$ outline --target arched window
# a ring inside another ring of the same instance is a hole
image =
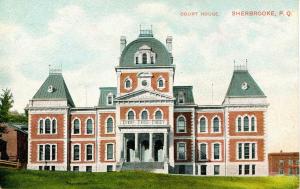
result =
[[[136,64],[140,63],[138,61],[138,57],[135,58]]]
[[[73,134],[80,134],[80,123],[78,119],[75,119],[73,125]]]
[[[126,90],[127,89],[131,88],[131,80],[127,79],[126,78],[125,85]]]
[[[108,133],[112,133],[113,131],[113,119],[112,118],[108,118],[106,124],[106,132]]]
[[[39,123],[39,133],[42,134],[44,133],[44,124],[43,120],[40,120]]]
[[[154,60],[152,55],[151,58],[151,64],[154,64]]]
[[[144,110],[141,115],[141,119],[143,120],[147,120],[148,118],[148,112],[145,110]]]
[[[158,88],[164,88],[164,81],[161,77],[158,81]]]
[[[251,117],[251,131],[255,131],[256,129],[256,118],[255,117]]]
[[[107,105],[112,105],[113,103],[113,95],[111,94],[110,93],[107,97]]]
[[[55,134],[57,129],[57,123],[56,119],[53,119],[52,122],[52,134]]]
[[[162,112],[159,110],[155,112],[155,119],[158,120],[162,120]]]
[[[242,118],[240,117],[238,117],[237,124],[237,128],[238,132],[241,132],[242,128]]]
[[[50,145],[48,144],[46,145],[45,146],[45,160],[50,160]],[[50,121],[50,120],[49,119],[49,121]]]
[[[127,117],[128,120],[134,120],[134,112],[133,111],[129,111]]]
[[[218,117],[215,117],[213,120],[213,132],[220,132],[220,122]]]
[[[50,119],[46,119],[45,122],[45,132],[46,134],[50,134],[51,132],[51,123]]]
[[[186,122],[184,117],[182,116],[178,118],[177,121],[177,131],[178,133],[182,132],[186,132]]]
[[[200,120],[200,132],[207,132],[207,127],[206,120],[203,116]]]
[[[248,116],[245,116],[244,119],[244,131],[249,131],[249,120]]]
[[[142,55],[142,62],[143,64],[147,64],[147,55],[148,54],[144,53]]]
[[[86,134],[93,134],[93,123],[92,119],[88,119],[86,123]]]

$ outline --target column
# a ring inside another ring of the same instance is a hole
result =
[[[150,162],[154,161],[153,156],[153,133],[149,133],[149,143],[150,157],[150,161],[149,159]]]
[[[138,147],[138,133],[135,133],[135,161],[139,161]]]
[[[124,144],[124,162],[127,162],[127,144],[128,140],[125,136],[124,141],[125,141]]]
[[[167,161],[167,157],[168,159],[167,154],[167,134],[169,133],[164,133],[164,146],[163,147],[164,151],[163,149],[164,155],[164,161]]]

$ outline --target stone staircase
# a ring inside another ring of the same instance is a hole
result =
[[[160,169],[163,173],[165,167],[163,166],[166,166],[164,162],[123,162],[122,166],[121,171],[134,170],[141,170],[151,172],[161,172],[159,171]]]

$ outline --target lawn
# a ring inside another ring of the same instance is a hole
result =
[[[283,176],[279,177],[207,177],[185,176],[173,175],[155,174],[143,172],[113,172],[107,173],[63,172],[33,171],[8,169],[4,168],[0,168],[0,185],[4,188],[40,188],[38,189],[47,188],[53,188],[57,189],[62,188],[92,188],[111,189],[115,188],[120,189],[132,189],[136,188],[147,189],[158,189],[162,188],[167,189],[224,189],[292,189],[299,188],[299,178]]]

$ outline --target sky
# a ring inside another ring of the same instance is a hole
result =
[[[105,0],[72,1],[32,0],[21,1],[13,0],[0,0],[0,89],[7,88],[12,90],[15,102],[13,109],[22,112],[29,101],[48,76],[49,64],[53,68],[62,67],[65,80],[76,106],[96,106],[99,96],[99,87],[117,86],[114,67],[118,65],[120,54],[120,35],[126,36],[128,42],[135,40],[139,33],[139,24],[152,25],[154,36],[164,43],[168,35],[173,36],[173,54],[176,67],[175,80],[175,85],[193,85],[195,103],[202,104],[221,104],[223,100],[233,72],[233,60],[238,64],[245,64],[246,58],[249,72],[266,95],[270,104],[268,111],[267,122],[269,152],[288,151],[299,151],[299,115],[298,16],[298,1],[262,0],[241,1],[237,0],[213,1],[204,0],[164,1],[129,1],[121,0],[117,1]],[[284,16],[263,16],[259,17],[241,16],[232,16],[232,11],[265,11],[284,12]],[[182,16],[182,12],[218,12],[218,16]],[[287,10],[291,13],[288,17]]]

